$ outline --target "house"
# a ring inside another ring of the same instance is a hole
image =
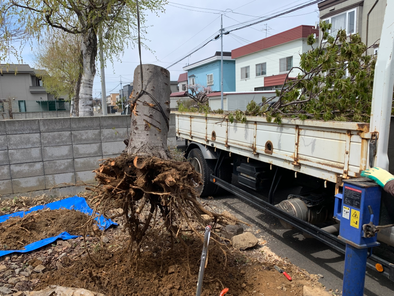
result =
[[[188,87],[188,73],[186,72],[181,74],[180,73],[178,80],[178,92],[183,92],[187,91]]]
[[[368,54],[376,54],[382,29],[383,21],[387,0],[327,0],[318,4],[320,15],[320,20],[328,22],[332,24],[331,33],[334,36],[339,29],[345,29],[348,34],[360,34],[362,42],[366,44],[368,47],[373,46],[368,50]]]
[[[209,88],[213,92],[217,91],[221,91],[221,52],[217,51],[214,56],[208,58],[189,65],[184,67],[183,66],[183,70],[188,71],[187,75],[188,79],[188,83],[189,87],[198,87]],[[231,57],[231,52],[223,52],[223,91],[229,92],[230,91],[235,91],[235,61]]]
[[[300,54],[308,51],[310,47],[307,43],[307,37],[312,34],[318,35],[319,30],[312,26],[302,25],[291,29],[232,50],[230,55],[235,61],[235,68],[236,92],[245,92],[256,91],[273,90],[282,86],[289,72],[294,66],[298,66],[300,61]],[[296,77],[299,72],[299,69],[293,69],[289,75],[290,79]]]
[[[107,107],[107,113],[115,113],[117,109],[117,107],[116,103],[119,99],[119,93],[111,93],[110,95],[106,97]]]
[[[10,108],[14,118],[53,117],[46,112],[55,111],[62,111],[66,117],[69,113],[69,105],[63,97],[55,99],[53,95],[48,93],[43,86],[42,81],[39,77],[44,71],[32,68],[26,64],[8,64],[10,65],[0,64],[0,112],[9,113],[6,109]],[[49,116],[44,116],[44,112],[48,115]]]
[[[177,91],[171,93],[170,96],[170,109],[172,110],[176,110],[178,105],[178,101],[181,100],[185,100],[189,98],[187,94],[188,86],[188,72],[180,74],[177,83]]]

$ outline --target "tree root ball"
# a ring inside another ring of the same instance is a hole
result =
[[[95,191],[94,200],[98,211],[110,218],[106,213],[114,209],[123,208],[122,214],[126,222],[126,227],[131,237],[131,242],[139,245],[145,234],[157,221],[158,213],[164,220],[165,227],[174,236],[179,236],[186,224],[189,229],[196,230],[196,221],[203,230],[205,226],[201,214],[209,215],[214,223],[227,224],[228,218],[205,209],[197,200],[197,194],[194,188],[202,183],[200,176],[188,162],[180,162],[153,157],[145,157],[131,156],[124,153],[118,157],[105,160],[95,172],[99,185],[89,190]],[[141,215],[144,210],[147,214]]]

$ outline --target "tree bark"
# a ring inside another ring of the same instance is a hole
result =
[[[71,99],[72,111],[70,115],[73,117],[78,117],[79,115],[79,100],[81,85],[82,80],[82,76],[83,68],[82,69],[83,61],[83,54],[81,50],[79,57],[78,78],[75,87],[75,97]]]
[[[96,71],[95,65],[95,61],[97,53],[97,37],[93,29],[90,29],[82,38],[82,45],[81,47],[83,59],[82,60],[82,69],[81,85],[79,94],[79,116],[93,116],[93,100],[92,96],[93,82]]]
[[[149,64],[142,65],[143,81],[141,84],[141,79],[140,66],[137,67],[134,72],[133,93],[132,102],[139,98],[131,108],[131,130],[127,152],[130,155],[147,156],[155,156],[164,159],[169,159],[170,157],[167,145],[167,137],[169,128],[170,102],[170,74],[168,70],[158,66]]]

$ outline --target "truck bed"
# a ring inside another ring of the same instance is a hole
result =
[[[236,122],[232,123],[223,115],[191,113],[183,113],[175,111],[176,123],[176,135],[179,137],[250,158],[312,176],[341,185],[342,179],[359,176],[360,172],[365,169],[367,164],[368,142],[370,136],[368,123],[305,120],[283,119],[281,124],[267,122],[265,117],[258,117],[248,116],[246,123]]]

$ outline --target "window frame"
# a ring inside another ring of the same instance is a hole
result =
[[[190,86],[194,86],[195,84],[195,76],[191,76],[190,78],[189,76],[189,84]]]
[[[280,58],[279,61],[279,72],[281,73],[285,73],[291,70],[293,66],[293,56],[287,56],[289,57]],[[285,68],[283,71],[281,68],[281,61],[284,60],[285,60]],[[291,58],[291,66],[289,67],[288,63],[288,59]]]
[[[18,100],[18,108],[20,113],[25,113],[27,112],[26,105],[26,100]],[[22,109],[24,109],[22,112],[21,104],[22,104],[24,108]]]
[[[214,80],[213,73],[205,75],[207,76],[207,86],[210,86],[214,84]],[[210,79],[209,81],[209,77],[212,77],[211,81]]]
[[[358,21],[357,20],[357,8],[353,8],[353,9],[348,10],[329,17],[321,20],[324,22],[327,22],[331,24],[331,19],[334,17],[344,14],[346,15],[346,21],[345,19],[346,27],[347,28],[345,28],[347,36],[349,36],[352,34],[356,34],[358,33],[357,26]],[[352,13],[350,12],[354,12],[354,31],[353,33],[349,33],[349,13]],[[333,33],[331,29],[330,28],[329,35],[334,37],[337,35],[333,36],[332,33]]]
[[[265,76],[267,75],[267,67],[266,62],[264,62],[262,63],[256,64],[255,67],[255,71],[256,77]],[[257,67],[261,65],[264,65],[264,73],[260,74],[258,74]]]
[[[241,72],[241,80],[246,80],[250,79],[250,66],[245,66],[240,68]],[[242,70],[245,69],[245,74],[244,76],[246,77],[243,77],[243,75]]]

